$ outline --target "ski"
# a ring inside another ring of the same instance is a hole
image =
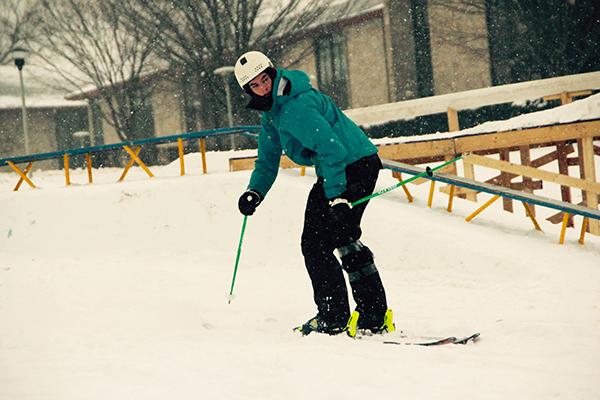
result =
[[[465,345],[470,342],[476,342],[480,336],[480,333],[475,333],[464,337],[459,338],[452,336],[442,338],[429,341],[418,342],[398,341],[383,341],[384,344],[403,345],[428,346],[435,346],[451,344],[458,344]]]

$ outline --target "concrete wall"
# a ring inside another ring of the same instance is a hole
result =
[[[485,0],[474,0],[480,4],[468,5],[456,1],[452,2],[437,0],[429,0],[428,5],[430,37],[431,41],[431,53],[433,69],[435,94],[438,95],[492,86],[485,9]]]
[[[383,22],[383,17],[377,17],[358,24],[349,26],[345,29],[348,60],[350,107],[355,108],[390,102],[390,92],[388,84],[388,77]]]

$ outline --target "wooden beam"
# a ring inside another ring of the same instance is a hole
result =
[[[594,120],[581,122],[526,129],[479,135],[473,135],[456,138],[454,139],[455,153],[462,154],[484,149],[497,149],[539,144],[550,143],[581,138],[588,136],[599,136],[600,128],[600,120]]]
[[[463,162],[464,177],[468,179],[475,180],[475,173],[473,164],[467,160],[466,161],[464,155],[462,160]],[[475,202],[477,202],[477,193],[472,191],[466,193],[466,199]]]
[[[530,166],[536,168],[546,165],[558,159],[558,150],[553,151],[540,157],[531,161]],[[566,154],[569,154],[575,151],[573,144],[568,144],[565,149]]]
[[[583,167],[585,177],[585,181],[592,185],[600,186],[596,181],[596,177],[593,146],[593,137],[587,137],[582,139],[582,143]],[[586,206],[595,210],[598,210],[598,198],[597,194],[600,193],[600,190],[591,189],[586,188],[586,199],[585,197]],[[590,221],[589,225],[590,233],[596,235],[600,235],[600,224],[596,220]]]
[[[229,166],[230,172],[245,170],[253,170],[255,161],[256,161],[257,157],[252,156],[248,157],[230,158],[229,161]],[[300,168],[301,166],[292,162],[286,155],[282,155],[280,162],[280,168],[286,169],[291,168]]]
[[[530,154],[530,150],[528,145],[523,145],[525,146],[520,146],[519,155],[520,153],[520,159],[521,165],[530,166],[531,164]],[[522,190],[529,193],[533,193],[533,182],[531,178],[523,176]],[[528,206],[525,202],[524,204],[526,210],[526,214],[530,214],[531,216],[535,217],[535,205]],[[514,187],[511,185],[513,189]]]
[[[501,185],[505,187],[510,188],[510,178],[506,172],[502,171],[500,176]],[[508,198],[503,197],[503,209],[508,212],[513,212],[513,207],[512,200]],[[510,162],[509,155],[509,151],[506,149],[500,149],[500,160],[507,162]]]
[[[558,169],[560,174],[568,176],[569,174],[568,168],[567,155],[565,151],[566,143],[565,141],[560,141],[555,145],[557,146],[558,162]],[[565,185],[561,185],[561,197],[563,201],[568,202],[572,202],[571,191],[569,186]],[[573,218],[570,215],[568,222],[568,226],[570,227],[574,226]]]
[[[502,170],[520,175],[527,176],[545,181],[568,186],[596,193],[600,193],[600,183],[587,180],[583,180],[576,178],[530,167],[518,165],[508,162],[501,161],[473,154],[463,156],[463,161],[474,164],[494,169]]]
[[[421,157],[444,156],[451,154],[456,154],[454,147],[454,139],[445,139],[443,140],[428,141],[388,144],[383,146],[379,146],[379,157],[382,158],[397,160],[407,160]]]
[[[456,109],[449,107],[447,108],[448,130],[450,132],[458,131],[460,130],[458,114]]]
[[[561,100],[562,104],[566,104],[565,99],[567,99],[567,102],[571,102],[568,100],[572,100],[572,98],[584,96],[592,94],[592,90],[582,90],[578,91],[564,92],[557,94],[545,96],[543,98],[544,101],[557,100]]]

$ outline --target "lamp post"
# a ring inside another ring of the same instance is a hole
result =
[[[226,93],[227,105],[228,121],[229,127],[233,127],[233,121],[231,101],[231,97],[229,83],[229,75],[234,72],[234,66],[224,66],[214,70],[213,73],[216,75],[220,75],[223,79],[224,84]],[[234,136],[232,133],[231,138],[231,149],[235,151],[235,143]]]
[[[27,113],[25,99],[25,94],[23,77],[22,70],[25,64],[25,60],[29,52],[28,48],[22,47],[14,47],[11,51],[11,55],[14,61],[15,65],[19,71],[22,105],[22,121],[24,140],[25,154],[28,155],[29,153],[29,143],[28,134],[27,117]]]

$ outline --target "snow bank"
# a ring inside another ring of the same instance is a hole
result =
[[[411,186],[416,202],[409,204],[400,189],[372,201],[365,214],[363,241],[373,249],[400,332],[394,338],[482,332],[482,340],[472,345],[429,348],[384,345],[375,341],[313,335],[301,339],[290,328],[314,315],[310,286],[299,247],[304,202],[315,176],[298,177],[298,170],[281,170],[276,184],[255,215],[249,219],[236,285],[236,299],[227,306],[226,295],[229,289],[242,220],[235,203],[249,180],[249,172],[226,173],[228,153],[209,153],[209,174],[202,176],[200,154],[186,155],[187,177],[178,177],[178,163],[152,169],[157,177],[151,180],[138,168],[133,168],[124,183],[116,183],[120,169],[94,170],[95,185],[87,186],[85,170],[72,171],[73,187],[65,188],[61,171],[34,172],[34,181],[43,189],[11,192],[15,174],[0,174],[0,342],[0,398],[25,400],[116,399],[328,399],[335,398],[356,399],[397,395],[412,399],[600,399],[599,373],[600,238],[588,236],[584,247],[576,243],[577,233],[569,229],[565,246],[557,245],[559,227],[543,223],[544,234],[536,232],[522,213],[506,214],[498,202],[469,224],[463,219],[476,205],[456,198],[452,215],[445,211],[447,197],[436,195],[432,210],[426,207],[428,185]],[[378,188],[395,183],[388,172],[381,172]],[[538,208],[540,219],[547,212]]]

